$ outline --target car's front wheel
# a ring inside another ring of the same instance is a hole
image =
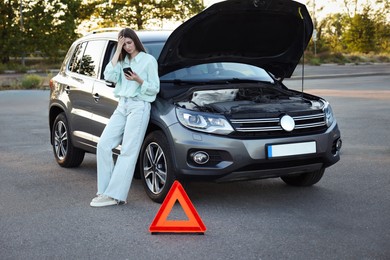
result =
[[[171,149],[170,148],[166,137],[164,133],[160,131],[154,131],[146,136],[141,151],[139,163],[140,163],[141,177],[147,195],[154,201],[159,203],[163,202],[176,177],[173,168]]]
[[[79,166],[82,162],[84,158],[85,152],[84,150],[74,147],[72,143],[67,119],[64,113],[60,113],[56,118],[53,125],[52,132],[52,143],[54,155],[57,162],[60,166],[68,168],[75,167]]]
[[[321,170],[301,174],[299,175],[292,175],[282,176],[281,178],[286,184],[294,186],[310,186],[315,184],[320,181],[324,173],[325,169],[326,168],[319,169]]]

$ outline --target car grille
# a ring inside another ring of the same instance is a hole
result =
[[[295,127],[293,131],[289,132],[285,131],[281,126],[280,121],[283,115],[279,117],[263,118],[231,118],[230,121],[232,125],[236,131],[230,135],[232,136],[241,137],[256,137],[260,136],[269,137],[271,136],[278,137],[296,136],[310,134],[314,134],[323,132],[327,129],[325,115],[323,112],[313,114],[292,116],[295,122]]]

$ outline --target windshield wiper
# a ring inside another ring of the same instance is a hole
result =
[[[239,83],[258,83],[273,84],[273,82],[267,81],[258,80],[250,79],[249,79],[232,78],[228,79],[223,79],[211,80],[206,83],[211,84],[222,84]]]
[[[205,80],[200,80],[196,81],[192,80],[182,80],[178,79],[170,80],[161,80],[161,83],[172,83],[176,85],[207,85],[214,84],[212,85],[221,84],[242,83],[257,83],[270,84],[274,84],[272,83],[274,82],[249,79],[231,78],[225,79]]]
[[[181,79],[175,79],[173,80],[162,80],[159,82],[164,83],[172,83],[176,85],[200,85],[198,84],[202,85],[206,83],[202,81],[180,80]]]

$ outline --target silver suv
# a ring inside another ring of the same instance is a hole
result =
[[[172,32],[137,32],[148,52],[158,59],[161,90],[152,107],[150,121],[139,157],[136,175],[142,179],[148,196],[157,203],[163,200],[175,179],[201,179],[225,181],[279,177],[287,184],[298,186],[308,186],[317,183],[323,175],[325,169],[338,161],[341,144],[340,133],[329,103],[322,98],[288,89],[282,82],[283,78],[290,77],[298,63],[311,37],[313,26],[305,5],[292,1],[228,1],[215,4],[187,21]],[[50,82],[49,126],[55,159],[62,167],[75,167],[80,165],[86,152],[94,153],[101,134],[116,106],[117,100],[113,95],[114,84],[105,80],[103,72],[115,51],[118,32],[96,32],[75,41],[66,56],[59,72]],[[112,153],[120,154],[120,145]]]

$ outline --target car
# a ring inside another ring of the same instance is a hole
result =
[[[190,181],[200,180],[221,182],[270,178],[280,178],[287,184],[297,186],[311,186],[320,181],[326,168],[339,161],[342,141],[340,132],[330,104],[323,98],[288,88],[282,81],[291,76],[299,62],[310,40],[313,29],[312,21],[305,5],[289,0],[236,1],[232,0],[214,4],[185,22],[172,32],[160,31],[141,31],[137,33],[147,49],[158,60],[160,81],[160,92],[152,104],[150,121],[139,156],[135,176],[141,178],[147,194],[153,201],[162,202],[175,180]],[[63,167],[77,167],[82,163],[85,153],[95,153],[99,138],[118,102],[113,93],[114,84],[104,79],[103,71],[113,55],[116,47],[118,31],[105,30],[91,33],[75,41],[70,48],[57,75],[50,80],[49,128],[55,160]],[[120,153],[120,145],[113,152],[113,156]]]

